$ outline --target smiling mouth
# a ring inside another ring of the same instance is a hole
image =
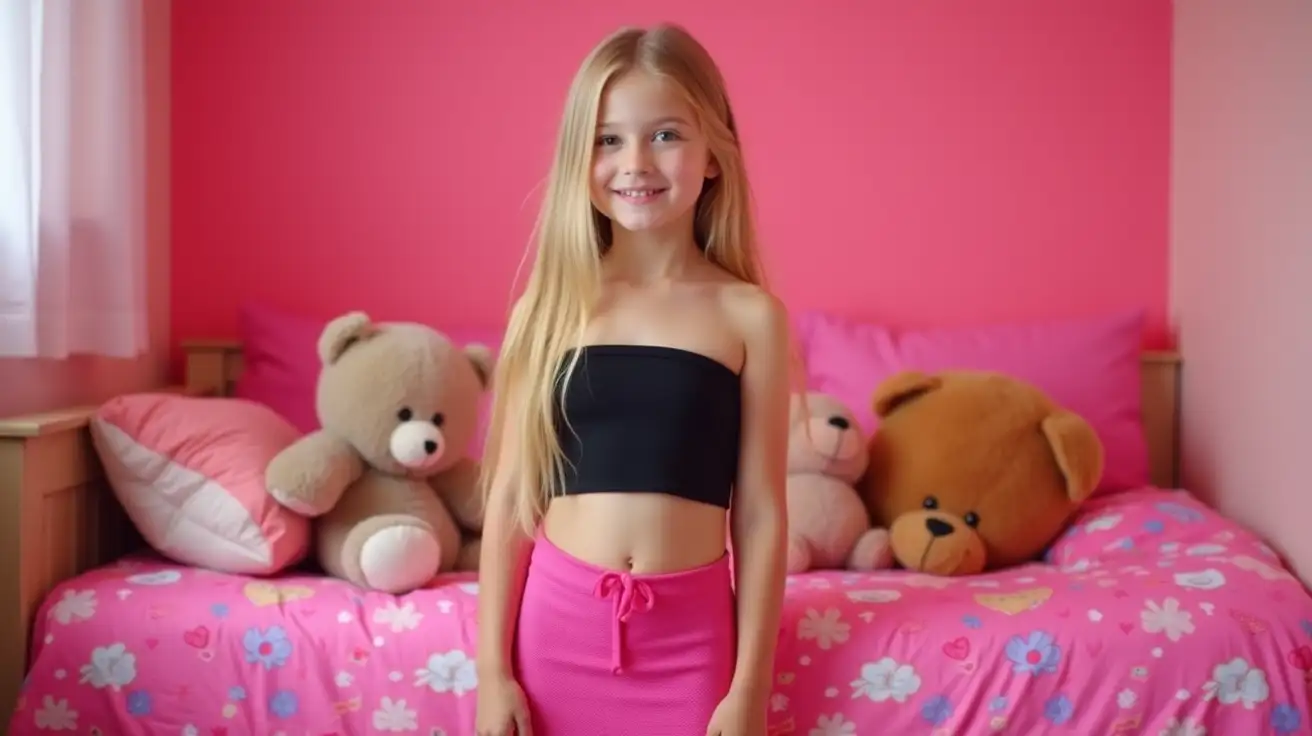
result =
[[[665,188],[647,188],[643,189],[623,189],[613,190],[615,194],[626,200],[631,201],[640,202],[649,200],[667,191]]]

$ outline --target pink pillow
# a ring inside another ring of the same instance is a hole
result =
[[[295,427],[270,409],[257,403],[236,399],[188,397],[184,395],[147,393],[118,396],[100,407],[90,423],[93,441],[113,492],[142,536],[155,550],[181,563],[234,573],[272,574],[299,562],[307,552],[311,534],[308,520],[278,505],[267,493],[264,478],[266,466],[277,453],[301,436]]]
[[[877,428],[870,400],[878,383],[900,370],[913,369],[928,371],[961,368],[1001,371],[1034,383],[1066,407],[1082,415],[1094,427],[1105,445],[1107,466],[1099,492],[1128,489],[1150,484],[1149,455],[1140,417],[1140,365],[1144,316],[1140,310],[1083,319],[945,329],[897,331],[883,326],[862,323],[819,312],[804,313],[798,322],[810,385],[847,403],[867,433]]]
[[[258,402],[275,410],[304,433],[320,428],[315,405],[317,380],[321,366],[317,352],[318,340],[328,320],[307,317],[259,305],[247,304],[239,312],[239,338],[243,347],[243,371],[234,390],[235,396]],[[483,344],[496,354],[502,336],[492,329],[454,328],[433,325],[459,345]],[[470,457],[481,458],[491,408],[491,394],[488,390],[481,398],[477,431],[468,450]]]

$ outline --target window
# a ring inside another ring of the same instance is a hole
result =
[[[77,0],[5,0],[0,3],[0,287],[0,357],[64,357],[78,353],[125,357],[139,356],[146,349],[144,81],[141,0],[116,0],[90,3]]]

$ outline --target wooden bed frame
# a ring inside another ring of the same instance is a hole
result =
[[[143,544],[107,486],[90,437],[88,423],[97,406],[84,406],[0,420],[0,526],[0,560],[11,560],[7,567],[0,561],[0,724],[8,724],[26,669],[33,618],[48,593],[60,582],[137,549]],[[1171,352],[1145,352],[1141,359],[1142,415],[1151,455],[1153,484],[1169,489],[1177,486],[1180,356]],[[241,346],[233,341],[185,341],[185,384],[162,387],[157,390],[201,396],[230,396],[243,367]]]

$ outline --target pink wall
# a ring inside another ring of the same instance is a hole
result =
[[[0,359],[0,417],[97,402],[120,393],[159,385],[166,375],[170,330],[169,322],[170,138],[170,2],[145,2],[146,94],[150,107],[147,115],[148,259],[148,271],[151,348],[149,353],[136,361],[81,357],[70,360],[24,360]]]
[[[1108,0],[1076,4],[1037,0],[942,4],[886,0],[837,0],[805,13],[792,4],[674,0],[665,3],[510,0],[493,3],[383,3],[341,0],[227,0],[178,4],[174,11],[174,167],[173,338],[233,335],[237,304],[251,299],[317,315],[364,307],[380,317],[413,317],[441,324],[499,325],[529,232],[568,78],[589,46],[618,24],[677,19],[699,35],[719,58],[732,87],[760,206],[766,246],[777,284],[794,309],[817,307],[909,325],[1059,316],[1142,305],[1153,318],[1149,344],[1166,340],[1171,4],[1166,0]]]
[[[1269,537],[1288,556],[1303,579],[1312,583],[1312,539],[1307,530],[1312,504],[1307,468],[1312,410],[1312,149],[1312,4],[1302,0],[1237,3],[1230,0],[1193,0],[1176,4],[1174,55],[1174,131],[1172,227],[1172,309],[1184,358],[1183,461],[1186,485],[1221,510]]]

